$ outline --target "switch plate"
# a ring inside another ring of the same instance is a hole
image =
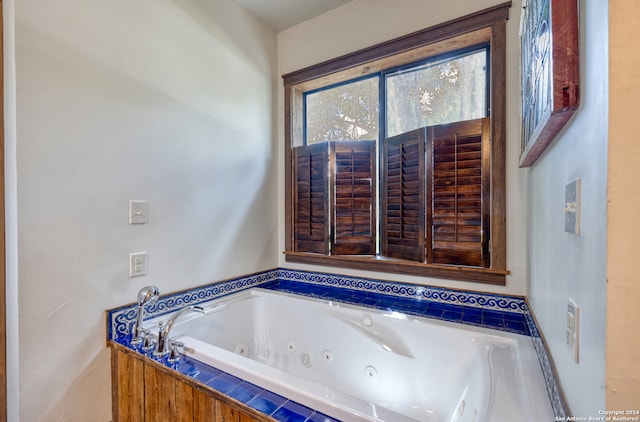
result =
[[[137,200],[129,200],[129,224],[147,224],[147,218],[148,206],[147,201]]]
[[[130,277],[133,277],[145,275],[147,271],[147,252],[140,252],[138,253],[132,253],[129,255],[130,259],[129,258],[130,268]]]
[[[580,236],[580,213],[581,191],[581,179],[579,178],[565,185],[565,206],[564,210],[565,218],[565,232],[571,233]]]
[[[572,299],[570,298],[568,302],[566,328],[566,344],[575,362],[578,363],[579,353],[578,355],[579,347],[579,325],[580,309]]]

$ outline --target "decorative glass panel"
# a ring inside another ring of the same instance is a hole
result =
[[[523,19],[522,44],[522,88],[523,114],[522,129],[523,147],[534,136],[534,132],[545,114],[549,113],[552,106],[552,90],[551,45],[551,32],[549,16],[549,0],[529,0]]]
[[[521,23],[522,132],[522,152],[520,162],[521,168],[533,165],[578,108],[580,96],[579,65],[579,41],[578,20],[579,0],[524,0]]]

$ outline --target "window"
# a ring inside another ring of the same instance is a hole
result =
[[[505,25],[510,4],[504,4],[284,76],[286,117],[286,259],[290,261],[504,284],[506,274],[505,259],[504,157],[505,149]]]
[[[367,77],[363,80],[349,81],[343,84],[304,94],[305,124],[305,132],[304,137],[306,145],[324,141],[339,140],[378,139],[379,123],[379,77]]]
[[[487,64],[488,46],[479,46],[469,52],[456,54],[452,57],[428,59],[426,62],[391,72],[384,72],[385,84],[386,136],[393,136],[419,128],[485,117],[488,113],[487,106],[488,69]]]

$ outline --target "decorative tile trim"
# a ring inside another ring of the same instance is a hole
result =
[[[279,271],[276,269],[239,278],[224,281],[174,294],[163,296],[156,302],[145,307],[145,316],[150,318],[173,312],[186,306],[197,304],[254,287],[278,278]],[[129,305],[108,311],[108,338],[114,340],[130,335],[136,316],[137,305]]]
[[[554,414],[557,420],[567,420],[568,414],[565,404],[559,389],[559,385],[556,378],[552,362],[547,353],[546,347],[538,330],[535,320],[531,314],[527,313],[525,317],[533,344],[541,367],[547,390]]]
[[[396,312],[423,317],[512,332],[518,334],[529,335],[523,313],[512,312],[499,309],[486,308],[467,306],[452,302],[427,300],[422,296],[399,296],[367,291],[349,289],[319,284],[313,284],[302,281],[291,281],[279,279],[259,286],[262,288],[320,299],[336,301],[363,307]]]
[[[223,296],[278,280],[306,283],[310,285],[352,290],[357,292],[376,293],[393,297],[461,306],[486,310],[494,310],[522,314],[528,313],[528,308],[523,298],[483,293],[478,293],[423,286],[387,281],[352,277],[330,274],[284,269],[276,269],[233,279],[161,297],[158,301],[145,307],[146,317],[154,317],[169,313],[187,306],[205,302]],[[136,305],[130,305],[109,311],[108,339],[116,339],[130,334],[136,315]],[[504,328],[501,324],[493,328]]]
[[[354,290],[379,293],[401,297],[416,299],[422,299],[436,302],[453,304],[486,309],[499,310],[526,314],[529,310],[523,297],[515,297],[486,293],[477,293],[458,290],[453,290],[442,288],[430,287],[387,281],[359,278],[330,274],[308,272],[295,270],[279,269],[279,280],[301,281],[306,283],[329,286]]]

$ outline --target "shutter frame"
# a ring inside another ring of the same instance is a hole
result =
[[[374,255],[376,251],[376,198],[375,141],[360,140],[356,141],[345,141],[331,142],[332,179],[332,205],[333,231],[332,253],[336,255]]]
[[[320,143],[293,148],[293,207],[294,213],[293,217],[294,229],[293,233],[294,251],[329,254],[330,224],[330,219],[328,201],[329,196],[328,173],[329,143]]]
[[[490,226],[490,119],[485,118],[430,127],[428,131],[428,149],[432,150],[432,163],[429,167],[429,177],[431,189],[431,216],[427,223],[431,227],[432,239],[429,244],[432,252],[432,263],[439,264],[474,266],[488,268],[490,264],[489,238]]]
[[[425,252],[425,151],[426,127],[385,139],[382,154],[382,187],[381,191],[382,213],[382,230],[381,249],[384,256],[420,262],[424,262],[426,257]]]

